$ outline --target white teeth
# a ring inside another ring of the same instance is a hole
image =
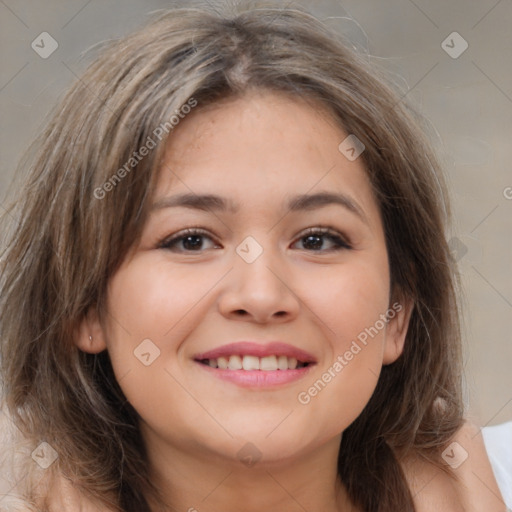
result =
[[[299,363],[296,358],[284,356],[284,355],[277,356],[273,355],[260,358],[256,356],[248,355],[243,356],[235,355],[228,357],[221,357],[214,359],[209,359],[206,361],[207,365],[213,368],[218,368],[224,370],[244,370],[248,371],[253,370],[271,371],[295,369],[299,367]],[[300,367],[306,366],[301,363]]]
[[[247,356],[247,355],[243,357],[242,364],[244,370],[259,370],[260,368],[260,359],[256,356]]]
[[[228,369],[228,359],[224,357],[220,357],[216,360],[219,369]],[[211,360],[208,361],[215,361],[215,359]]]
[[[242,364],[242,359],[239,355],[234,355],[229,357],[228,368],[230,370],[238,370],[242,369],[243,365]]]
[[[263,370],[268,371],[277,370],[278,368],[277,360],[276,356],[269,356],[261,358],[260,363],[260,369]]]
[[[277,358],[277,363],[279,371],[280,370],[287,370],[288,368],[288,359],[286,356],[282,355]]]

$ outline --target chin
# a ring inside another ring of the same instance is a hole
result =
[[[317,432],[314,426],[300,425],[294,424],[292,429],[284,420],[281,425],[275,424],[273,431],[268,424],[240,430],[231,430],[234,437],[229,444],[233,447],[229,453],[239,461],[243,462],[243,458],[247,456],[258,459],[260,466],[267,464],[275,466],[289,462],[301,457],[309,451],[314,450],[329,440],[330,436]],[[292,419],[292,413],[288,419]]]

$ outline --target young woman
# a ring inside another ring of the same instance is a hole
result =
[[[0,325],[4,397],[18,449],[12,462],[21,510],[173,511],[463,511],[505,511],[478,429],[464,421],[460,387],[460,342],[456,295],[457,275],[444,234],[449,215],[442,175],[418,119],[375,69],[314,17],[299,9],[247,8],[226,17],[205,9],[174,9],[164,13],[143,28],[109,45],[66,95],[24,165],[29,174],[4,222],[11,227],[2,261]]]

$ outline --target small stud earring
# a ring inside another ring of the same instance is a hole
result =
[[[89,335],[89,340],[92,341],[92,335]]]

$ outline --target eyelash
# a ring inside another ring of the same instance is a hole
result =
[[[328,226],[320,226],[306,229],[297,240],[301,240],[309,236],[317,235],[324,236],[334,242],[335,246],[334,248],[326,250],[312,250],[304,249],[307,251],[324,253],[329,252],[335,252],[343,250],[348,250],[352,249],[351,245],[348,242],[339,232]],[[213,240],[207,231],[201,228],[189,228],[177,234],[165,239],[159,244],[158,248],[162,249],[173,250],[177,243],[185,239],[190,236],[204,236]],[[179,252],[199,253],[202,251],[184,250]]]

